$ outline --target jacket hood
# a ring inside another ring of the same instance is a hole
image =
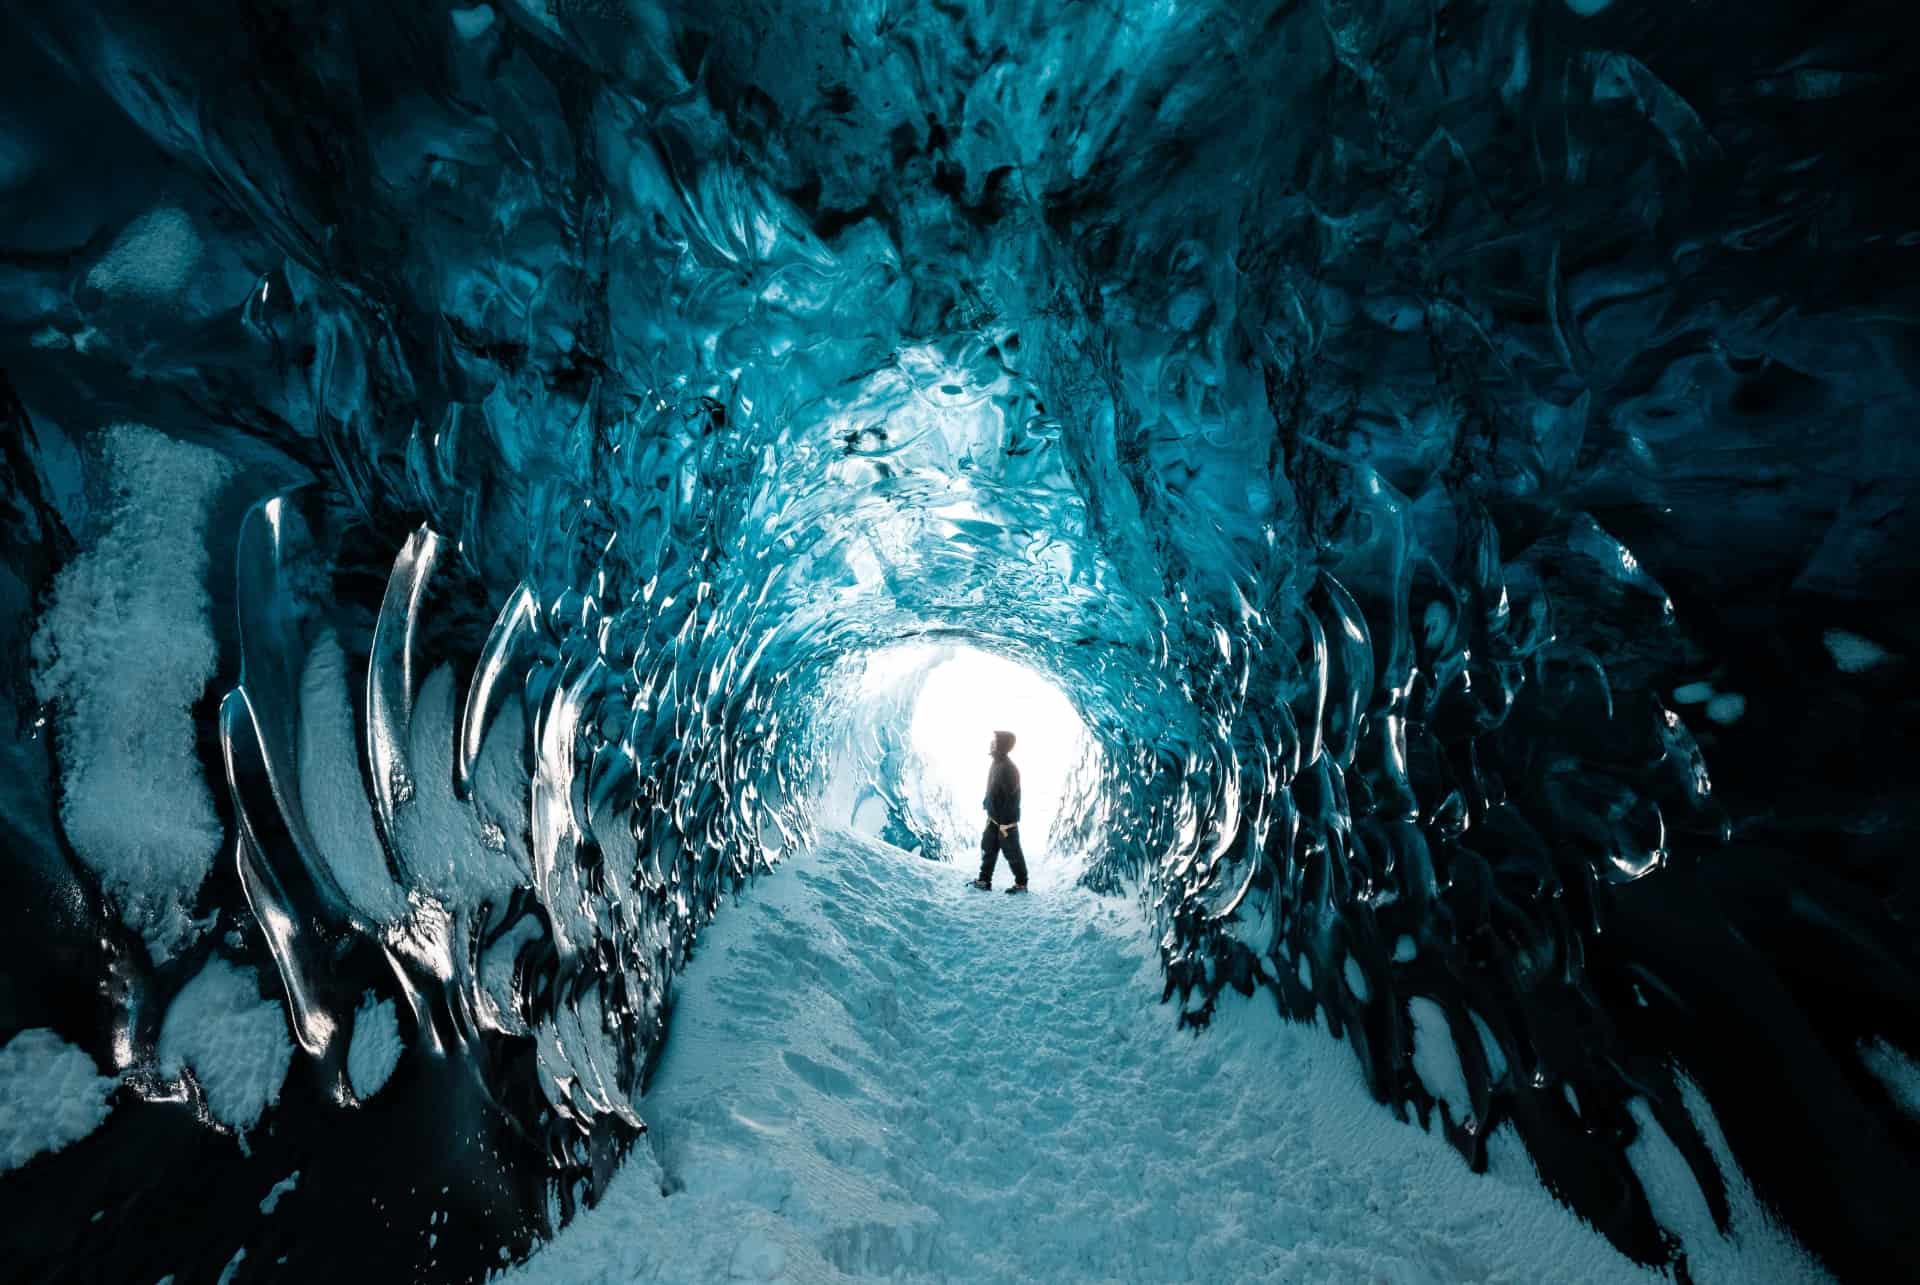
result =
[[[998,730],[993,733],[993,753],[1003,755],[1007,753],[1015,746],[1016,736],[1011,731]]]

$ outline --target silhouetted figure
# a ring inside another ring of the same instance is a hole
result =
[[[983,858],[980,874],[974,886],[983,890],[990,889],[998,856],[1003,850],[1015,879],[1011,892],[1023,892],[1027,889],[1028,873],[1018,833],[1021,791],[1019,770],[1008,756],[1015,743],[1015,735],[1008,731],[995,731],[990,746],[991,762],[983,804],[988,818],[982,841]]]

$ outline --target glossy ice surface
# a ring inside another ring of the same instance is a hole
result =
[[[7,744],[8,1030],[52,1028],[125,1085],[100,1132],[39,1161],[38,1188],[92,1191],[103,1154],[202,1177],[205,1209],[239,1209],[299,1167],[287,1219],[385,1219],[379,1234],[274,1245],[120,1192],[129,1218],[171,1218],[162,1249],[91,1238],[87,1194],[18,1219],[12,1252],[110,1277],[300,1259],[316,1275],[376,1253],[423,1276],[471,1274],[561,1224],[614,1170],[695,935],[752,876],[868,806],[880,838],[930,855],[949,844],[949,810],[921,782],[910,719],[932,668],[963,647],[1018,661],[1064,692],[1089,734],[1046,842],[1091,890],[1138,892],[1180,1021],[1203,1027],[1229,986],[1348,1041],[1379,1109],[1446,1138],[1474,1169],[1510,1126],[1550,1190],[1640,1263],[1676,1258],[1628,1152],[1653,1119],[1723,1224],[1729,1183],[1682,1097],[1696,1084],[1756,1188],[1831,1267],[1862,1276],[1920,1255],[1896,1192],[1914,1183],[1916,813],[1910,775],[1916,614],[1915,102],[1889,5],[1847,11],[1598,2],[956,3],[575,0],[468,7],[101,3],[20,4],[0,57],[0,602],[17,733]],[[197,976],[284,1008],[292,1070],[229,1104],[166,1049]],[[374,1143],[417,1158],[363,1193],[344,1177]],[[463,1184],[438,1211],[408,1193]]]

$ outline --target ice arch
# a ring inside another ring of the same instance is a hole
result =
[[[1060,879],[1071,879],[1085,863],[1086,854],[1057,852],[1054,840],[1075,808],[1089,805],[1075,794],[1076,774],[1097,774],[1098,769],[1085,761],[1098,753],[1076,711],[1061,691],[1038,674],[986,653],[964,650],[932,668],[923,684],[908,731],[938,796],[942,827],[956,842],[957,864],[971,865],[980,827],[979,791],[984,772],[985,745],[994,729],[1016,730],[1015,756],[1023,773],[1023,830],[1027,834],[1034,879],[1043,886]]]
[[[826,742],[839,746],[815,809],[818,820],[885,840],[906,851],[969,869],[977,859],[987,742],[995,729],[1015,729],[1024,788],[1023,823],[1036,880],[1040,887],[1079,878],[1093,855],[1076,845],[1085,826],[1074,820],[1100,804],[1095,795],[1103,753],[1069,698],[1042,674],[975,644],[907,645],[857,660],[828,680],[832,694],[821,717],[832,727]]]
[[[1919,1044],[1904,719],[1913,697],[1910,222],[1912,97],[1877,14],[1832,31],[1764,5],[1733,28],[1697,7],[1557,5],[944,6],[902,15],[851,2],[808,14],[741,4],[298,8],[26,6],[33,41],[10,41],[4,185],[8,600],[23,621],[6,636],[20,718],[8,824],[23,837],[22,1025],[59,1025],[139,1090],[103,1132],[184,1164],[190,1109],[229,1129],[210,1079],[163,1075],[163,1019],[200,976],[221,980],[235,1020],[284,1004],[292,1070],[272,1047],[237,1070],[286,1136],[377,1129],[383,1103],[445,1102],[418,1127],[502,1159],[479,1225],[518,1244],[566,1215],[615,1162],[689,942],[732,891],[806,835],[847,657],[991,639],[1062,685],[1102,752],[1083,788],[1086,878],[1145,898],[1182,1016],[1198,1025],[1232,986],[1349,1041],[1375,1097],[1480,1162],[1491,1126],[1512,1123],[1555,1191],[1647,1262],[1673,1253],[1623,1154],[1647,1117],[1672,1136],[1716,1214],[1723,1182],[1683,1109],[1676,1064],[1700,1082],[1756,1179],[1822,1254],[1863,1274],[1914,1249],[1882,1194],[1910,1185],[1915,1144],[1897,1085]],[[213,671],[213,701],[160,690],[111,705],[153,744],[195,744],[222,835],[195,810],[183,851],[91,841],[69,814],[88,699],[129,681],[61,593],[71,570],[165,586],[169,676]],[[177,505],[142,506],[127,421],[189,446]],[[408,1052],[364,1101],[350,1072],[361,1017],[392,1003]],[[1446,1027],[1460,1064],[1449,1103],[1412,1057],[1419,1025]],[[206,548],[153,570],[115,549]],[[230,1205],[248,1176],[231,1156],[216,1167]],[[217,1270],[224,1231],[197,1227]]]

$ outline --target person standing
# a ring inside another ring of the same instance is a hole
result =
[[[982,863],[979,876],[973,886],[982,890],[990,890],[998,856],[1004,851],[1015,882],[1009,893],[1027,892],[1028,874],[1018,830],[1021,794],[1020,773],[1009,756],[1016,739],[1012,731],[994,731],[990,746],[991,762],[983,804],[987,813],[987,822],[982,841]]]

